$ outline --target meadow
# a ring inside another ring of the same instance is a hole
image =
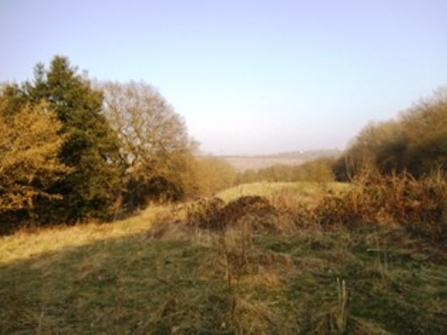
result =
[[[444,183],[433,181],[423,184],[406,179],[379,181],[366,189],[363,184],[321,183],[258,183],[241,185],[225,190],[213,197],[178,204],[154,205],[133,217],[107,224],[90,224],[40,229],[23,229],[11,235],[0,237],[0,334],[445,334],[447,327],[447,258],[443,240],[446,231],[443,219]]]

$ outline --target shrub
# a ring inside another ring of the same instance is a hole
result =
[[[445,177],[438,173],[433,173],[418,180],[405,173],[385,176],[375,172],[365,172],[353,181],[353,187],[345,192],[337,194],[328,193],[317,206],[315,211],[317,219],[322,226],[327,227],[340,225],[350,228],[355,228],[361,225],[370,224],[402,226],[413,236],[426,241],[435,246],[445,248],[443,241],[447,240],[447,183]]]

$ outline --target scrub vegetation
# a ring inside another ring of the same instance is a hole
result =
[[[388,122],[367,125],[339,158],[320,158],[297,166],[280,166],[238,173],[226,162],[217,157],[199,155],[195,141],[189,137],[184,121],[152,86],[142,83],[91,82],[63,57],[56,56],[47,70],[42,64],[36,65],[34,81],[1,85],[0,104],[0,310],[0,334],[406,334],[445,334],[447,325],[447,179],[445,170],[447,122],[446,97],[442,90]]]
[[[242,186],[226,191],[213,198],[205,198],[185,203],[151,207],[135,217],[105,225],[94,224],[23,231],[1,238],[0,300],[4,303],[0,316],[1,333],[61,333],[212,334],[330,334],[442,334],[447,326],[447,251],[442,238],[430,229],[446,232],[435,209],[445,201],[444,182],[431,179],[413,186],[407,179],[383,180],[369,191],[359,185],[319,184],[243,185],[243,194],[236,197]],[[383,208],[379,194],[387,186],[387,200],[400,195],[404,183],[415,197]],[[411,211],[403,209],[422,199],[424,192],[440,192]]]

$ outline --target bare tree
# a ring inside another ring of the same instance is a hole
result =
[[[99,84],[104,94],[104,113],[113,127],[117,131],[121,144],[121,155],[123,163],[126,167],[125,181],[127,185],[127,196],[134,205],[140,205],[150,197],[166,196],[172,198],[177,198],[183,195],[189,181],[188,162],[191,158],[192,145],[183,120],[153,87],[144,83],[131,81],[127,83],[111,82],[104,82]]]

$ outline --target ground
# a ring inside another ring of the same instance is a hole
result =
[[[218,195],[222,200],[202,199],[193,203],[152,207],[130,219],[103,225],[94,224],[19,232],[0,238],[0,334],[13,334],[256,334],[445,334],[447,327],[447,265],[430,259],[430,254],[398,227],[364,225],[356,229],[327,229],[314,222],[303,222],[299,212],[287,212],[287,208],[295,208],[298,203],[312,204],[324,192],[342,192],[345,186],[337,184],[261,184],[241,186]],[[200,222],[213,222],[214,216],[226,225],[199,225]]]

